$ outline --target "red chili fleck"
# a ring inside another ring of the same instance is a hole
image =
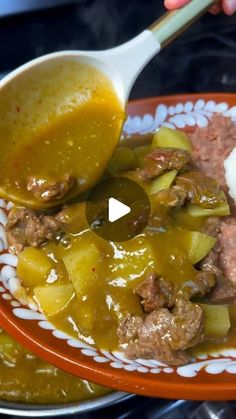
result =
[[[94,273],[96,271],[95,267],[93,267],[92,270]]]
[[[19,112],[20,112],[20,107],[18,106],[16,106],[16,111]]]

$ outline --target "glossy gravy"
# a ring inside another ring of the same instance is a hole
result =
[[[46,404],[59,404],[89,399],[101,396],[109,392],[111,390],[78,378],[64,372],[38,358],[29,352],[16,342],[2,330],[0,328],[0,399],[18,402]]]
[[[68,284],[69,278],[62,260],[72,252],[80,253],[84,247],[88,249],[93,244],[99,250],[101,257],[98,266],[91,266],[89,280],[81,292],[76,294],[63,310],[50,317],[50,321],[60,329],[71,335],[78,337],[89,344],[95,344],[100,348],[110,350],[118,349],[117,326],[128,312],[138,315],[143,314],[139,296],[133,292],[134,288],[145,279],[148,273],[154,270],[160,275],[180,285],[194,278],[196,271],[187,256],[188,238],[185,234],[185,228],[173,220],[172,225],[168,224],[169,232],[157,232],[153,225],[152,230],[147,231],[131,240],[122,243],[110,242],[105,241],[89,230],[67,236],[68,241],[56,243],[50,242],[43,246],[43,250],[49,258],[58,276],[56,282]],[[78,267],[78,272],[82,267],[82,262]],[[87,263],[84,259],[83,265]]]

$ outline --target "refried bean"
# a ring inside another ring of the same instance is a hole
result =
[[[190,136],[193,147],[193,159],[199,169],[203,171],[208,176],[217,179],[222,187],[226,186],[223,163],[233,149],[236,145],[236,124],[235,126],[230,118],[218,114],[213,116],[208,126],[204,128],[197,128]]]

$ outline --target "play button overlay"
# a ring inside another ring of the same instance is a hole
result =
[[[109,222],[114,222],[118,220],[131,212],[131,208],[114,198],[109,198],[108,205],[108,218]]]
[[[120,242],[129,240],[140,234],[144,229],[148,223],[151,209],[149,199],[143,188],[137,183],[130,179],[122,177],[112,177],[103,181],[91,190],[87,198],[86,209],[86,217],[91,229],[99,236],[106,240]]]

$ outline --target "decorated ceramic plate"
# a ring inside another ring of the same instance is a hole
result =
[[[112,388],[148,396],[187,399],[209,399],[213,400],[236,399],[236,347],[226,347],[217,352],[212,350],[202,352],[189,364],[177,367],[170,367],[156,360],[138,359],[132,360],[125,357],[123,353],[117,351],[111,352],[91,346],[56,329],[39,310],[36,304],[32,301],[20,301],[12,297],[11,290],[19,285],[19,281],[16,276],[18,257],[9,252],[6,237],[5,227],[8,219],[8,212],[13,205],[0,198],[0,246],[1,250],[0,259],[1,268],[0,285],[0,325],[17,337],[19,341],[35,353],[49,362],[71,373]],[[200,94],[194,95],[173,96],[147,99],[131,102],[128,107],[128,118],[124,127],[124,135],[141,135],[155,132],[162,126],[190,131],[197,126],[206,127],[214,114],[222,114],[231,118],[236,121],[236,95],[230,94]]]

